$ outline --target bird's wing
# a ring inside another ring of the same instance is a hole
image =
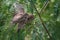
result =
[[[18,20],[21,19],[23,16],[24,15],[20,15],[18,14],[14,16],[12,20],[14,22],[20,21]]]

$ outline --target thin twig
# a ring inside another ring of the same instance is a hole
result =
[[[35,5],[34,6],[34,2],[33,5],[34,7],[39,16],[40,19],[43,26],[50,38],[52,38],[50,34],[43,21],[40,14],[42,13],[45,8],[46,8],[49,3],[49,0],[47,0],[44,4],[41,10],[40,11],[39,13]]]

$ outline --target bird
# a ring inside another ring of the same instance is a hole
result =
[[[20,4],[14,3],[14,7],[16,12],[12,19],[11,23],[14,24],[18,24],[17,32],[18,30],[18,33],[20,29],[24,28],[25,24],[34,19],[34,15],[26,13],[25,14],[24,7]]]

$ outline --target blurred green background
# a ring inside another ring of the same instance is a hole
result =
[[[41,18],[43,19],[43,21],[47,29],[47,28],[53,39],[50,39],[47,33],[46,32],[42,24],[41,24],[41,22],[37,13],[35,10],[33,6],[33,2],[38,10],[39,12],[42,7],[44,5],[44,2],[46,2],[47,0],[33,0],[31,1],[31,0],[0,0],[0,40],[60,40],[60,0],[50,0],[50,3],[48,4],[47,8],[44,10],[44,12],[41,14]],[[30,24],[26,24],[25,29],[21,29],[19,34],[16,32],[17,25],[13,27],[9,28],[10,27],[10,23],[12,18],[13,18],[14,10],[13,10],[14,8],[12,7],[13,3],[18,2],[24,4],[24,8],[25,8],[25,10],[27,13],[31,13],[32,14],[32,12],[35,18]],[[12,30],[9,30],[9,29],[12,29]],[[32,2],[32,1],[34,1]],[[8,28],[9,28],[9,29]]]

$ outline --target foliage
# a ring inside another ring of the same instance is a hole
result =
[[[47,28],[52,37],[52,39],[49,38],[49,35],[47,34],[42,24],[41,24],[41,20],[39,18],[38,14],[37,14],[36,10],[34,9],[33,4],[34,3],[38,11],[40,12],[40,9],[43,7],[44,3],[46,0],[33,0],[31,1],[31,0],[0,0],[0,40],[19,40],[20,39],[20,40],[60,40],[60,14],[59,13],[60,13],[60,0],[50,0],[50,3],[48,4],[47,8],[43,11],[43,13],[40,14],[41,15],[41,17],[43,19],[43,21],[47,29]],[[15,3],[16,2],[22,3],[24,5],[25,10],[27,13],[32,13],[34,15],[35,19],[30,24],[27,24],[25,25],[25,28],[20,30],[19,34],[16,32],[17,25],[13,27],[10,28],[10,23],[14,13],[14,10],[12,6],[14,2]],[[11,29],[11,30],[8,30]],[[32,2],[33,1],[33,2]]]

